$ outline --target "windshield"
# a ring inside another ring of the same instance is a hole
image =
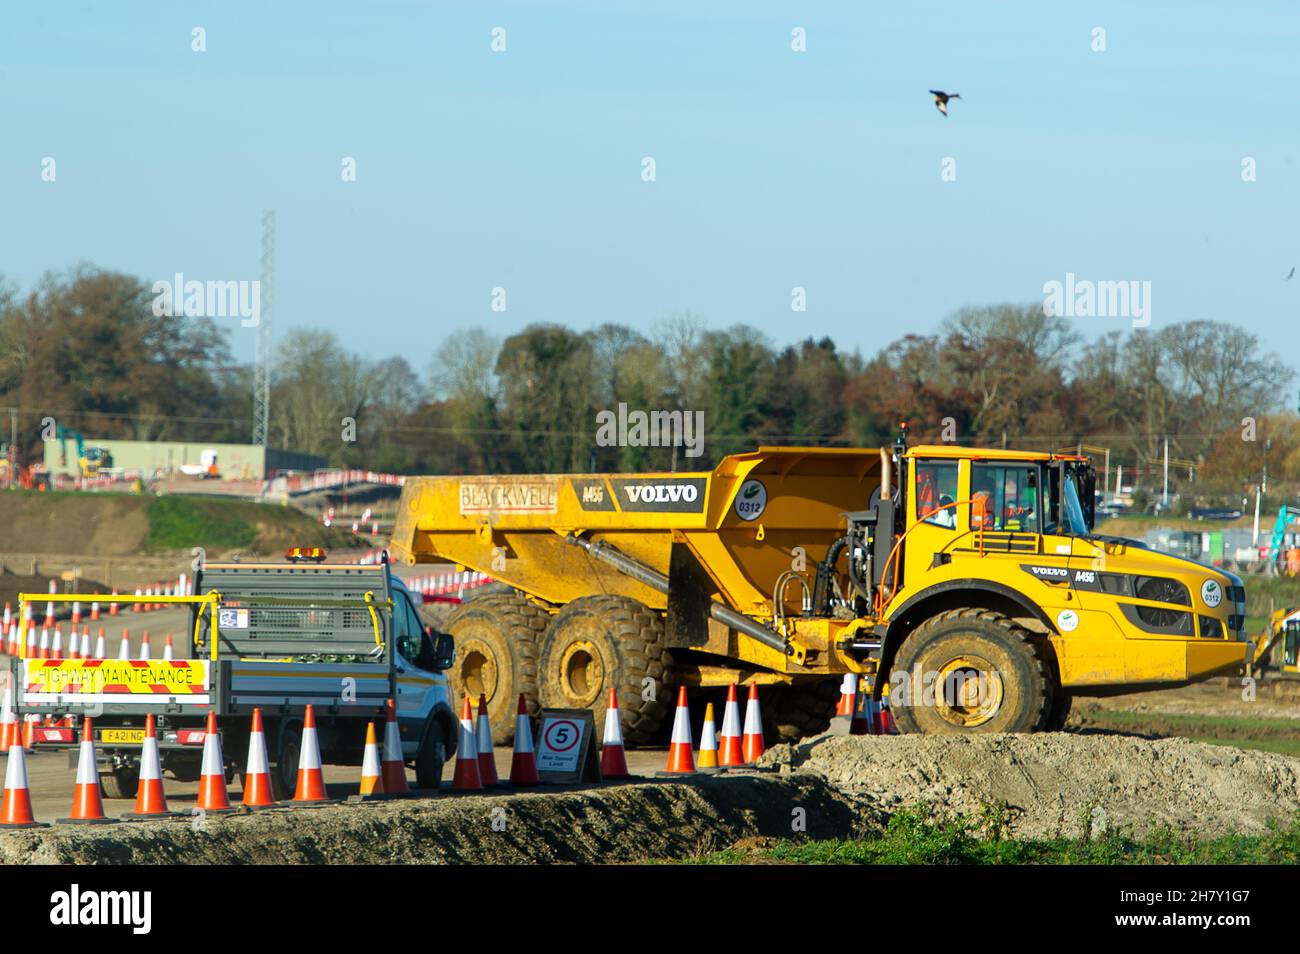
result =
[[[1084,514],[1079,494],[1077,480],[1073,472],[1067,471],[1063,496],[1065,524],[1062,533],[1073,535],[1085,535],[1090,532]]]

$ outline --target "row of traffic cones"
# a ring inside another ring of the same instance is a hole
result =
[[[98,627],[98,633],[92,650],[90,624],[83,624],[79,638],[74,625],[71,629],[66,650],[63,641],[62,624],[56,623],[52,631],[46,626],[28,629],[26,652],[19,642],[20,634],[17,625],[11,628],[8,635],[0,643],[9,655],[35,659],[106,659],[106,635],[104,626]],[[134,658],[131,654],[129,629],[123,628],[116,658],[122,660],[136,659],[147,660],[152,658],[151,636],[147,630],[142,632],[139,652]],[[168,661],[174,659],[174,637],[167,632],[161,658]]]
[[[860,692],[859,675],[847,672],[843,677],[840,699],[837,705],[836,716],[851,716],[850,735],[873,735],[898,734],[886,697],[876,701],[870,693]]]
[[[683,774],[705,769],[734,768],[755,763],[765,751],[761,710],[757,684],[750,684],[742,730],[739,712],[737,686],[733,684],[728,689],[720,736],[717,731],[712,703],[707,704],[701,735],[698,766],[692,748],[692,739],[686,689],[680,686],[666,770],[667,774]]]

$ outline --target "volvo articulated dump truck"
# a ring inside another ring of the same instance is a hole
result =
[[[396,562],[448,561],[489,574],[506,586],[458,607],[447,624],[459,647],[453,678],[463,692],[488,694],[497,742],[510,740],[518,692],[533,705],[603,709],[609,687],[618,689],[628,744],[650,740],[668,715],[674,686],[719,687],[735,682],[761,684],[768,732],[789,738],[822,731],[833,714],[842,674],[858,673],[875,696],[888,695],[896,723],[903,732],[952,733],[1053,730],[1063,725],[1073,697],[1168,687],[1242,669],[1246,655],[1243,582],[1231,574],[1093,532],[1094,469],[1084,456],[905,444],[879,449],[772,447],[726,457],[711,472],[413,478],[406,481],[392,544]]]

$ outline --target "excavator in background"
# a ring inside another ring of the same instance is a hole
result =
[[[1275,674],[1281,678],[1300,679],[1300,609],[1293,607],[1285,607],[1270,614],[1267,630],[1255,638],[1251,660],[1252,673],[1259,675]]]
[[[61,465],[68,466],[66,441],[70,438],[75,442],[79,473],[83,477],[94,477],[114,466],[114,460],[110,451],[104,446],[86,446],[82,432],[61,426],[57,428],[56,437],[61,446]]]

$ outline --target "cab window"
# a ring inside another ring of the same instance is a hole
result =
[[[395,594],[393,619],[395,644],[400,655],[409,662],[414,663],[420,656],[422,643],[423,625],[419,617],[406,596],[399,594]]]
[[[916,503],[918,520],[948,529],[956,528],[957,462],[919,461],[916,470]]]
[[[1039,469],[1036,465],[973,463],[971,475],[972,511],[971,527],[978,527],[983,516],[983,530],[1033,532],[1039,532],[1041,525],[1039,482]]]

